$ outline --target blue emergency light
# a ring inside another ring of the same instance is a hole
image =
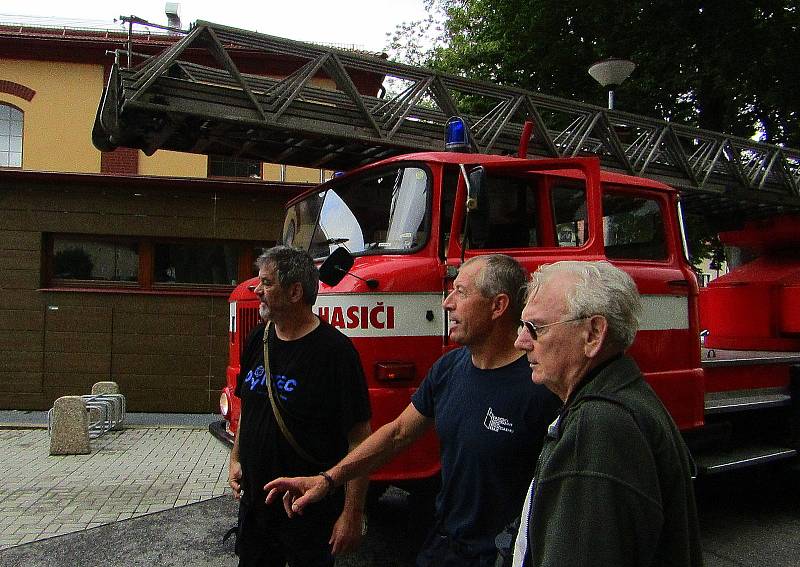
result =
[[[467,152],[471,149],[470,145],[469,132],[468,126],[462,118],[458,117],[451,117],[447,122],[445,126],[445,147],[447,151],[462,152]]]

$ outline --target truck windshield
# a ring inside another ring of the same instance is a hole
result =
[[[376,173],[372,172],[336,183],[326,190],[315,193],[289,208],[284,224],[283,243],[289,245],[306,249],[316,259],[327,257],[337,246],[344,246],[353,254],[359,254],[414,251],[427,242],[429,222],[427,222],[430,184],[426,171],[418,167],[396,167]]]

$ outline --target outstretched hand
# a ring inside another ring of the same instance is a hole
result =
[[[237,461],[233,461],[229,463],[228,483],[232,490],[234,498],[238,501],[241,497],[242,491],[241,483],[242,473],[241,464]]]
[[[353,552],[359,547],[362,539],[366,533],[366,525],[362,510],[356,512],[352,511],[344,510],[335,524],[329,541],[332,555],[337,556]]]
[[[264,486],[264,491],[267,492],[266,504],[271,504],[281,497],[286,514],[291,518],[296,514],[301,515],[306,506],[323,499],[327,495],[328,489],[328,483],[322,475],[312,477],[297,477],[289,478],[283,477],[272,480]]]

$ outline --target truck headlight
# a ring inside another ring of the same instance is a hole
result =
[[[220,410],[221,415],[226,418],[229,416],[230,408],[230,403],[227,394],[224,390],[220,396],[219,404]]]

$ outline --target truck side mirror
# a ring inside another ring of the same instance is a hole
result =
[[[468,193],[466,206],[469,211],[478,210],[486,204],[486,176],[484,167],[478,166],[469,172],[467,185]]]
[[[375,279],[365,279],[349,272],[354,263],[354,258],[345,247],[339,247],[332,252],[319,268],[319,277],[322,282],[330,286],[335,286],[348,274],[355,278],[364,282],[371,289],[376,289],[380,283]]]
[[[471,244],[477,248],[481,248],[487,240],[489,236],[489,215],[490,205],[487,190],[486,173],[484,167],[478,166],[468,173],[468,196],[466,206],[469,217],[469,239]]]
[[[322,264],[319,269],[319,273],[320,281],[330,286],[334,286],[338,284],[350,270],[354,263],[354,259],[345,247],[339,247],[334,250]]]

